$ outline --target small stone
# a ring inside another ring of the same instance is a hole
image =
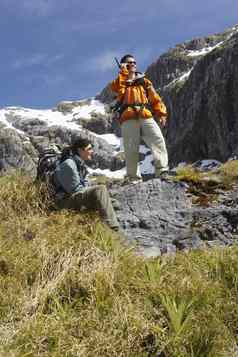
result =
[[[142,248],[143,254],[146,258],[155,258],[161,256],[161,251],[159,247],[154,246],[150,247]]]

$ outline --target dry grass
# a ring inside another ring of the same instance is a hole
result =
[[[230,161],[224,164],[219,168],[211,171],[205,172],[193,167],[194,166],[188,165],[177,170],[177,176],[171,179],[175,181],[182,181],[187,182],[189,186],[188,190],[193,196],[192,203],[204,206],[209,206],[215,202],[217,202],[218,197],[218,193],[220,190],[227,191],[237,186],[238,180],[238,160],[233,160],[235,161]]]
[[[221,187],[225,189],[229,189],[238,182],[238,160],[233,160],[227,162],[217,169],[211,171],[205,172],[193,167],[192,165],[188,165],[177,170],[177,175],[174,180],[182,180],[195,185],[200,185],[201,187],[209,189],[210,186],[211,190],[214,187]]]
[[[164,259],[146,260],[135,255],[132,249],[123,246],[116,235],[101,223],[97,216],[90,214],[81,214],[68,211],[50,211],[51,206],[43,187],[35,187],[29,178],[22,176],[0,177],[0,350],[0,356],[45,356],[49,357],[70,356],[129,356],[202,357],[237,356],[238,270],[238,248],[177,255],[174,260]]]

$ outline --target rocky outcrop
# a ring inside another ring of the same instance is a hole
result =
[[[110,84],[108,84],[102,91],[102,92],[97,95],[96,98],[102,102],[107,104],[111,104],[111,103],[114,99],[115,101],[116,95],[111,89]]]
[[[123,187],[117,187],[111,190],[114,206],[123,232],[129,241],[137,246],[138,250],[147,256],[157,256],[166,253],[174,253],[179,250],[204,249],[209,247],[231,245],[238,242],[238,211],[237,207],[238,197],[238,187],[229,192],[223,191],[220,192],[218,201],[207,206],[198,205],[193,204],[191,197],[187,191],[188,186],[183,183],[177,183],[155,179],[147,182],[143,182],[135,185],[131,184]]]
[[[93,132],[99,134],[99,135],[107,133],[112,133],[113,131],[112,121],[111,116],[109,113],[103,114],[105,115],[94,113],[93,112],[90,120],[86,119],[77,119],[76,122],[83,127],[83,128]]]
[[[28,138],[24,137],[24,135],[19,133],[15,130],[10,128],[2,127],[0,129],[0,149],[1,167],[0,172],[2,168],[2,170],[6,171],[11,168],[20,168],[34,176],[36,173],[36,164],[38,156],[38,153],[33,146]]]
[[[82,100],[76,101],[62,101],[57,104],[55,110],[63,113],[64,114],[72,113],[73,109],[79,106],[89,105],[91,101],[90,97],[89,99]]]
[[[62,102],[57,105],[57,109],[44,111],[27,109],[14,107],[3,109],[3,116],[4,120],[0,121],[2,138],[0,142],[0,159],[3,165],[6,169],[13,168],[20,168],[35,175],[37,160],[40,152],[51,144],[56,144],[63,148],[65,146],[70,144],[75,137],[80,135],[88,138],[92,143],[94,147],[94,158],[88,165],[94,169],[102,169],[116,170],[125,166],[125,161],[115,155],[115,147],[99,135],[112,132],[112,122],[109,115],[105,110],[103,105],[97,103],[92,99],[73,102]]]
[[[153,82],[154,86],[162,91],[168,85],[192,69],[196,63],[214,47],[226,39],[231,34],[232,30],[227,30],[226,32],[219,34],[202,38],[197,38],[178,45],[159,57],[158,59],[147,68],[146,73],[147,77]]]
[[[208,158],[225,161],[230,157],[238,154],[237,135],[237,114],[238,100],[236,95],[237,91],[237,71],[238,66],[237,57],[238,35],[238,25],[222,33],[213,35],[207,37],[194,39],[178,45],[174,48],[163,54],[147,68],[146,75],[150,79],[165,101],[169,114],[168,126],[164,131],[168,148],[171,167],[182,161],[193,162],[201,159]],[[109,104],[114,99],[108,85],[97,98]]]
[[[196,38],[181,44],[177,45],[163,54],[146,69],[146,75],[152,82],[155,88],[160,90],[163,95],[164,87],[165,87],[192,69],[196,63],[214,47],[228,38],[234,30],[233,28],[227,30],[223,33],[213,35],[202,38]],[[105,103],[110,104],[115,98],[115,93],[111,92],[109,83],[96,98]]]
[[[194,67],[188,79],[181,88],[171,88],[167,91],[166,96],[168,100],[170,113],[171,113],[167,131],[167,141],[169,148],[171,162],[175,164],[180,161],[190,161],[190,162],[204,158],[215,158],[221,161],[226,161],[229,157],[238,153],[237,137],[238,133],[237,119],[238,101],[236,94],[238,89],[238,64],[237,60],[238,50],[238,33],[235,33],[231,38],[199,60]]]

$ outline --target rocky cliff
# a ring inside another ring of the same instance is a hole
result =
[[[237,154],[237,144],[235,139],[237,135],[237,112],[238,100],[236,95],[237,91],[237,80],[238,64],[237,57],[238,35],[238,25],[222,33],[192,40],[179,45],[163,54],[146,69],[146,74],[151,80],[162,96],[168,109],[169,115],[168,125],[164,132],[167,142],[171,166],[181,161],[194,161],[204,158],[212,158],[224,161],[230,157]],[[107,86],[97,98],[108,104],[114,98],[110,90]]]
[[[37,110],[24,108],[10,107],[0,110],[0,158],[2,165],[5,169],[12,168],[19,168],[24,170],[34,176],[39,153],[50,144],[55,143],[62,147],[69,144],[74,136],[81,135],[89,138],[94,146],[95,151],[94,160],[90,163],[91,169],[110,170],[117,170],[123,167],[124,163],[121,158],[117,158],[116,153],[119,149],[119,140],[112,140],[110,134],[112,131],[112,124],[110,118],[103,104],[93,99],[71,102],[61,102],[55,108],[48,110]]]
[[[229,246],[238,242],[238,211],[237,207],[238,193],[237,185],[233,185],[229,190],[222,188],[221,182],[216,182],[210,177],[204,177],[203,188],[209,188],[210,193],[206,193],[202,190],[195,195],[188,193],[195,190],[194,183],[187,184],[183,181],[162,181],[159,179],[150,180],[136,185],[130,185],[122,187],[114,187],[111,191],[114,206],[123,231],[128,240],[147,256],[157,256],[165,253],[172,254],[179,250],[188,251],[192,249],[205,249],[216,246]]]
[[[226,34],[226,38],[215,45],[208,53],[204,54],[194,62],[193,66],[187,73],[163,87],[163,94],[169,110],[170,118],[166,132],[166,136],[170,154],[170,159],[172,163],[176,163],[180,161],[192,161],[204,158],[214,158],[223,161],[237,154],[237,143],[235,139],[237,135],[237,112],[238,102],[236,94],[237,90],[238,62],[237,63],[238,47],[238,34],[234,28],[233,32]]]

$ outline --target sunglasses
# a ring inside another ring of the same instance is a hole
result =
[[[87,147],[83,150],[85,150],[90,151],[88,150],[93,150],[93,146],[91,145]]]
[[[136,65],[136,61],[128,61],[127,64],[133,65],[132,64]]]

